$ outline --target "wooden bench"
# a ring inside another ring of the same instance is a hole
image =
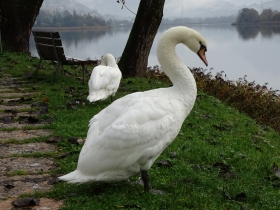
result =
[[[82,67],[83,79],[83,84],[85,81],[85,65],[92,64],[97,64],[97,60],[86,60],[75,58],[69,57],[64,54],[64,52],[60,36],[58,32],[35,31],[34,31],[32,31],[34,38],[38,54],[39,54],[40,58],[39,64],[38,65],[34,73],[35,74],[37,74],[41,64],[42,60],[49,60],[57,62],[57,67],[55,73],[55,75],[57,75],[61,66],[62,74],[64,74],[63,64],[64,65],[81,65]]]

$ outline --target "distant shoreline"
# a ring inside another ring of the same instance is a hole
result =
[[[260,26],[280,26],[280,21],[264,21],[266,22],[251,23],[232,23],[231,25],[237,26],[240,25],[245,25]]]
[[[33,27],[32,30],[43,30],[41,31],[46,30],[70,30],[68,31],[73,30],[94,30],[92,29],[97,30],[103,30],[111,28],[111,26],[76,26],[74,27]]]

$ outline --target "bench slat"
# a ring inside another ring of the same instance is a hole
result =
[[[66,61],[66,59],[64,53],[63,47],[57,46],[59,47],[55,47],[50,45],[37,44],[37,49],[39,52],[41,57],[45,59],[46,60],[57,60],[56,55],[57,52],[57,55],[60,62],[62,62]],[[56,49],[56,53],[55,52]]]
[[[53,41],[55,45],[56,46],[62,46],[62,44],[61,39],[54,39],[42,37],[37,37],[37,39],[35,39],[35,43],[45,44],[48,45],[53,45]]]
[[[33,35],[33,36],[40,37],[54,38],[58,39],[56,38],[60,38],[60,36],[58,32],[52,32],[38,31],[32,31]]]

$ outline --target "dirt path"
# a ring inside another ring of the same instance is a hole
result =
[[[47,191],[51,189],[56,178],[51,176],[51,171],[58,169],[53,158],[57,153],[57,149],[55,143],[48,143],[47,139],[52,136],[52,131],[44,128],[44,126],[52,121],[52,119],[40,118],[43,115],[48,114],[48,104],[39,100],[41,94],[35,90],[34,86],[28,82],[19,78],[13,78],[8,75],[4,78],[1,78],[0,85],[0,176],[0,210],[7,210],[17,206],[12,202],[15,202],[21,194],[28,193],[32,193],[38,191]],[[57,201],[45,198],[40,198],[36,204],[31,200],[29,209],[49,209],[53,210],[57,209],[62,205],[63,201]]]

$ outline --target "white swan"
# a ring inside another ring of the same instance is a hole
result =
[[[113,98],[118,89],[122,75],[120,70],[113,55],[109,54],[107,54],[101,59],[101,64],[93,69],[90,79],[88,83],[89,89],[89,94],[87,98],[90,102],[94,102],[100,100],[104,100],[110,96],[111,96],[111,103],[113,100]]]
[[[125,180],[131,176],[140,172],[144,183],[144,191],[149,191],[148,173],[147,172],[157,158],[162,152],[176,137],[185,119],[190,112],[196,100],[197,90],[195,80],[191,72],[177,56],[175,52],[175,46],[179,43],[183,43],[198,55],[207,66],[207,61],[205,56],[206,46],[206,41],[198,32],[186,27],[174,27],[164,32],[159,40],[157,48],[157,56],[163,70],[173,83],[173,87],[156,89],[148,91],[135,93],[127,95],[117,100],[97,114],[91,119],[86,141],[80,153],[77,168],[76,170],[58,178],[71,183],[81,183],[102,181],[108,182]]]

